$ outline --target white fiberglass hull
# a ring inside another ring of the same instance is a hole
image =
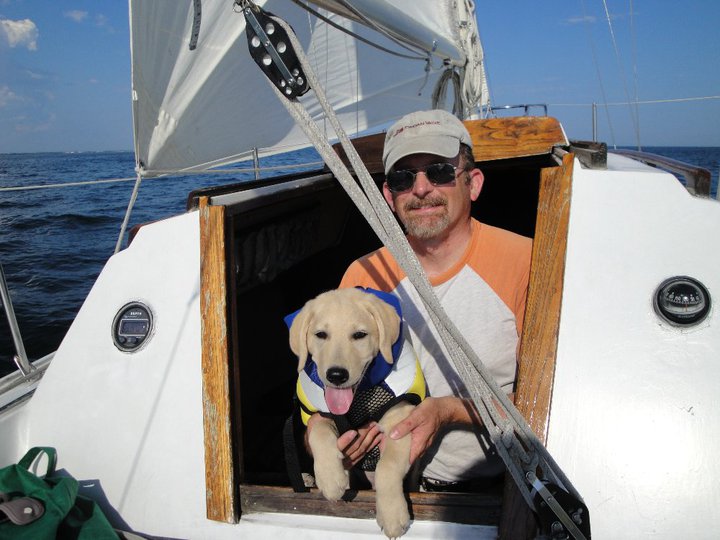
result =
[[[674,177],[617,156],[609,155],[609,171],[576,170],[573,186],[561,322],[548,440],[548,448],[589,505],[594,538],[714,538],[720,528],[720,485],[720,466],[714,448],[720,436],[720,332],[716,306],[700,324],[683,330],[661,321],[652,307],[655,290],[667,277],[690,276],[703,283],[716,303],[720,298],[720,203],[690,195]]]

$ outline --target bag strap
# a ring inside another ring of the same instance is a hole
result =
[[[48,463],[46,473],[38,476],[50,476],[54,474],[57,461],[57,457],[56,450],[51,447],[33,447],[25,454],[18,464],[21,467],[29,471],[32,464],[41,453],[45,453],[48,458]]]
[[[304,430],[300,418],[298,401],[296,397],[294,401],[292,414],[286,419],[283,431],[283,436],[285,460],[287,473],[293,490],[298,493],[305,492],[311,491],[305,484],[302,474],[301,456],[300,452],[304,452],[303,442],[304,436]]]

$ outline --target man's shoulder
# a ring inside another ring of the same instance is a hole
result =
[[[479,222],[475,222],[478,232],[480,249],[485,250],[491,249],[507,255],[514,255],[521,258],[530,257],[532,246],[532,239],[505,229]]]
[[[482,222],[476,221],[480,235],[500,241],[515,244],[522,246],[531,246],[532,242],[531,238],[519,234],[506,229],[491,225]]]
[[[398,266],[395,260],[389,251],[387,247],[384,246],[363,256],[355,260],[350,266],[350,268],[357,267],[367,270],[382,267],[396,267]]]
[[[349,287],[358,286],[369,287],[388,292],[393,291],[405,276],[404,273],[389,251],[385,246],[356,260],[349,266],[344,275],[341,282],[340,287]]]

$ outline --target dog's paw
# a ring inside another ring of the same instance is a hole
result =
[[[408,529],[410,524],[410,517],[406,501],[402,498],[398,501],[394,501],[389,504],[377,504],[376,514],[377,523],[388,538],[393,539],[403,536]]]
[[[345,492],[349,487],[349,474],[347,470],[346,471],[339,460],[335,466],[326,466],[319,470],[316,467],[315,474],[316,485],[325,498],[330,501],[336,501],[342,498]]]

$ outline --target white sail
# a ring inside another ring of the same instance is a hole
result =
[[[232,0],[203,0],[201,6],[199,33],[195,50],[189,48],[196,13],[192,2],[169,0],[131,0],[130,7],[135,148],[141,174],[148,176],[183,170],[200,170],[249,158],[255,148],[261,157],[307,146],[307,140],[268,87],[269,83],[248,53],[244,16]],[[363,25],[327,11],[322,13],[335,23],[414,59],[402,58],[362,43],[287,0],[271,0],[257,4],[292,24],[345,129],[352,135],[387,123],[409,111],[430,107],[433,89],[446,64],[454,65],[465,78],[464,89],[466,108],[477,110],[488,102],[474,13],[463,3],[426,1],[426,14],[421,17],[421,2],[352,2],[372,26],[383,20],[383,32],[407,36],[408,49]],[[311,91],[301,99],[316,121],[322,121],[322,114]]]

